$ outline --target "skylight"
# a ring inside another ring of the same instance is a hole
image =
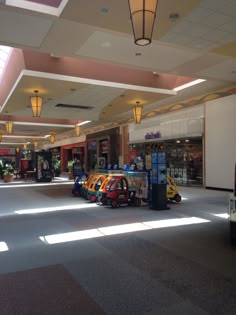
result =
[[[9,58],[9,56],[11,52],[12,48],[11,47],[3,46],[0,45],[0,82],[4,71]]]

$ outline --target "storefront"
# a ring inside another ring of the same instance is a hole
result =
[[[88,171],[96,169],[103,169],[108,167],[108,165],[113,165],[118,164],[118,159],[120,152],[120,145],[119,141],[120,137],[119,128],[114,128],[109,130],[105,130],[101,132],[96,133],[87,135],[87,161]]]
[[[67,170],[68,172],[68,165],[72,163],[73,162],[75,158],[79,159],[83,165],[83,167],[86,171],[87,167],[87,163],[86,146],[86,142],[78,142],[80,143],[75,143],[66,145],[61,147],[61,157],[62,171],[66,172]]]
[[[193,137],[195,138],[184,139],[161,140],[148,143],[130,144],[130,163],[133,163],[136,159],[144,161],[144,164],[150,163],[148,161],[150,156],[152,152],[157,152],[160,148],[165,151],[166,155],[167,165],[167,175],[169,175],[175,179],[176,183],[185,185],[189,184],[198,185],[203,185],[203,154],[202,137]]]
[[[130,155],[130,163],[143,160],[146,167],[148,169],[150,165],[150,159],[151,153],[160,150],[164,150],[166,154],[167,168],[167,174],[174,178],[177,184],[190,185],[198,185],[202,186],[204,181],[203,152],[203,130],[202,107],[187,114],[190,118],[186,119],[184,113],[171,114],[165,117],[159,117],[145,121],[140,125],[130,125],[129,133],[130,139],[129,143]]]

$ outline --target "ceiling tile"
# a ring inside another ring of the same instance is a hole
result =
[[[117,60],[124,64],[129,64],[135,66],[157,71],[167,71],[187,61],[199,56],[200,52],[188,51],[183,48],[178,48],[167,46],[159,41],[153,41],[152,46],[146,47],[136,47],[126,36],[112,35],[98,31],[94,33],[80,49],[76,53],[77,55],[103,60],[108,60],[117,63]],[[135,56],[136,52],[140,52],[142,56]],[[107,46],[102,44],[107,43]]]
[[[39,47],[41,44],[52,25],[52,20],[49,18],[30,15],[8,11],[0,10],[0,29],[5,31],[1,33],[1,41],[8,43],[24,45],[34,47]],[[9,25],[9,20],[15,22]]]
[[[197,74],[201,76],[201,75],[213,77],[217,79],[221,79],[229,81],[236,81],[236,63],[235,59],[230,59],[210,67],[208,67],[205,69],[198,72]]]
[[[206,25],[213,27],[219,27],[226,23],[231,21],[232,19],[232,17],[218,13],[214,13],[210,15],[207,18],[200,22],[203,24]]]

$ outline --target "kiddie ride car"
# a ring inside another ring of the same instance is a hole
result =
[[[107,176],[107,174],[95,174],[92,178],[92,179],[89,183],[87,189],[87,199],[91,201],[91,202],[95,202],[97,199],[97,193],[102,184],[105,180]]]
[[[179,203],[182,199],[175,182],[171,177],[167,175],[166,177],[167,181],[167,199],[170,201],[175,201]]]
[[[134,171],[132,175],[131,173],[124,175],[112,175],[105,188],[106,192],[98,193],[98,197],[100,194],[100,202],[105,205],[109,205],[114,208],[120,206],[127,205],[139,207],[141,205],[142,195],[142,191],[143,179],[145,176],[143,177],[142,173],[136,173]]]

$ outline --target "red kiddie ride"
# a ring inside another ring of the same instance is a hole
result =
[[[136,189],[132,189],[132,187],[129,187],[127,178],[126,177],[122,175],[118,176],[116,175],[110,179],[110,185],[107,186],[106,197],[106,204],[109,205],[114,208],[117,207],[124,205],[140,206],[141,204],[141,198],[139,197],[139,193]]]

